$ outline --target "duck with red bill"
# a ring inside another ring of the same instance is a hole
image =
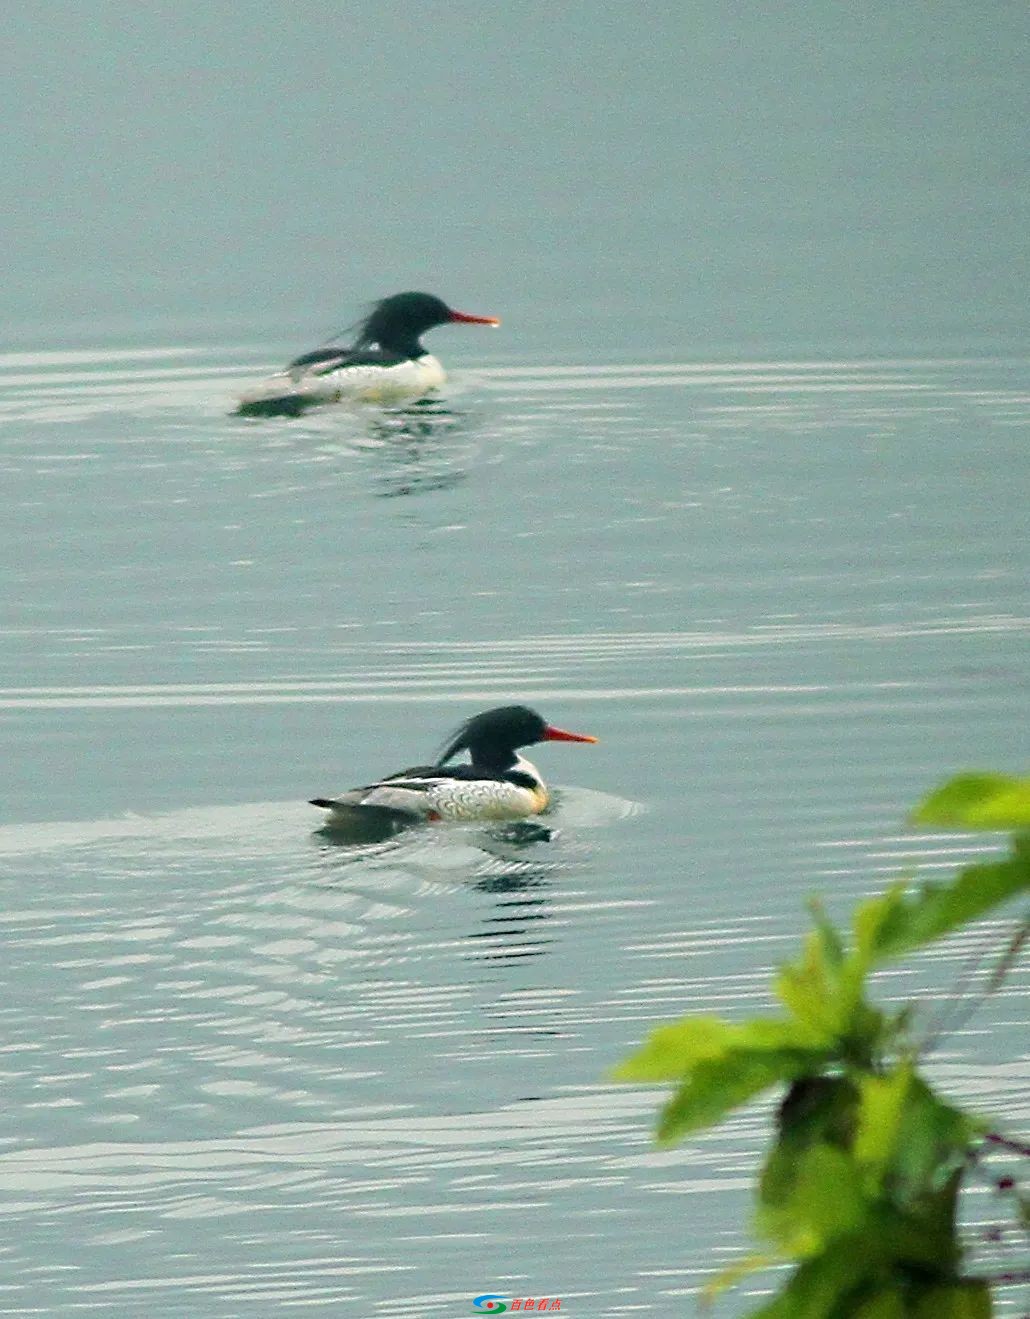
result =
[[[294,358],[288,366],[242,395],[235,413],[242,416],[297,416],[314,406],[343,402],[397,403],[425,398],[440,387],[446,378],[442,365],[423,345],[420,336],[435,327],[452,323],[499,326],[499,318],[456,311],[434,295],[407,291],[381,300],[354,329],[355,337],[350,345],[324,345]]]
[[[539,714],[524,705],[494,708],[468,719],[449,739],[432,765],[415,766],[335,797],[311,799],[313,804],[330,811],[330,825],[352,823],[355,812],[389,811],[401,822],[448,820],[514,820],[541,813],[549,803],[549,793],[537,768],[517,752],[518,748],[548,741],[597,743],[593,735],[574,733],[546,723]],[[467,751],[470,760],[453,765],[449,763],[460,751]]]

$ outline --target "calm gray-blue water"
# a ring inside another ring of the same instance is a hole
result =
[[[4,1103],[0,1115],[4,1277],[0,1313],[269,1315],[296,1305],[364,1315],[468,1313],[477,1294],[561,1298],[564,1313],[670,1315],[746,1243],[747,1189],[769,1116],[752,1110],[668,1153],[651,1146],[656,1092],[609,1086],[604,1073],[655,1023],[689,1011],[743,1013],[768,1006],[767,976],[803,927],[803,897],[819,890],[838,914],[906,866],[942,876],[984,845],[971,837],[913,835],[902,826],[905,809],[945,774],[968,765],[1019,769],[1027,672],[1025,496],[1017,480],[1030,419],[1027,362],[1016,357],[650,362],[627,348],[605,361],[565,365],[439,331],[454,379],[435,407],[402,411],[328,409],[303,419],[249,422],[227,416],[235,392],[277,361],[273,345],[15,351],[2,358],[4,539],[13,587],[0,671],[5,780],[0,831]],[[480,827],[428,829],[369,846],[334,845],[304,800],[422,758],[468,713],[518,698],[600,743],[540,747],[535,758],[558,789],[549,838]],[[1027,1117],[1024,976],[942,1047],[937,1072],[955,1093],[1018,1126]],[[970,944],[960,939],[932,962],[937,987],[958,979]]]
[[[909,832],[905,812],[935,783],[965,767],[1025,773],[1028,614],[1025,465],[1029,412],[1026,6],[914,0],[902,6],[655,4],[314,4],[54,4],[6,13],[0,100],[5,146],[4,310],[0,331],[0,1314],[261,1318],[301,1308],[362,1318],[471,1315],[474,1296],[532,1297],[591,1318],[690,1312],[704,1280],[747,1248],[748,1192],[770,1124],[760,1107],[668,1152],[651,1142],[660,1093],[604,1079],[652,1025],[686,1013],[770,1011],[769,973],[796,945],[813,891],[839,916],[902,870],[943,877],[993,840]],[[307,801],[425,759],[470,713],[515,700],[599,743],[543,745],[530,753],[556,791],[547,831],[438,827],[358,846],[323,837]],[[422,288],[502,327],[442,326],[428,338],[451,378],[431,408],[326,410],[294,421],[231,418],[236,393],[358,316],[363,302]],[[934,1074],[952,1093],[1024,1135],[1029,1114],[1025,971],[938,1048]],[[976,933],[883,980],[884,994],[924,993],[930,1018],[979,945]],[[965,1206],[973,1236],[1002,1215],[985,1190]],[[1015,1267],[1007,1238],[982,1254],[993,1268]],[[748,1289],[719,1302],[716,1315],[744,1313]],[[1026,1300],[1009,1289],[998,1312],[1021,1316]]]

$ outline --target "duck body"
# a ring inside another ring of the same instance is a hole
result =
[[[241,396],[237,416],[297,416],[316,406],[345,402],[390,404],[411,401],[424,397],[440,387],[446,379],[443,367],[433,355],[425,353],[417,358],[405,358],[375,350],[343,353],[335,349],[331,357],[311,362],[302,359],[265,380]],[[311,359],[315,354],[306,354],[304,359]]]
[[[382,403],[394,403],[422,398],[439,388],[447,378],[440,362],[420,343],[421,335],[433,327],[451,322],[497,325],[499,320],[455,311],[433,295],[411,292],[384,298],[358,326],[356,340],[351,346],[326,345],[298,356],[286,367],[242,395],[235,413],[244,416],[299,415],[313,406],[347,401]]]
[[[385,811],[414,821],[501,821],[522,819],[543,812],[549,803],[549,793],[537,768],[517,753],[516,747],[543,741],[596,742],[595,737],[567,732],[546,724],[538,714],[520,705],[490,710],[469,720],[456,732],[434,764],[411,767],[366,786],[350,790],[337,797],[312,799],[312,803],[330,811],[330,818],[352,818],[355,811]],[[453,765],[447,763],[459,750],[469,750],[470,762]]]
[[[314,799],[312,803],[337,812],[360,808],[387,810],[425,821],[512,820],[529,817],[544,810],[549,803],[549,794],[537,769],[519,756],[511,772],[492,774],[469,764],[450,767],[416,766],[389,776],[373,784],[347,792],[334,799]]]

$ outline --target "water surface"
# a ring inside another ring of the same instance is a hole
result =
[[[606,1315],[678,1313],[715,1265],[734,1256],[767,1114],[750,1110],[677,1150],[657,1153],[649,1140],[657,1095],[605,1084],[604,1073],[655,1023],[688,1011],[743,1013],[768,1008],[767,975],[801,928],[803,897],[821,890],[837,913],[910,864],[929,878],[984,850],[980,839],[907,833],[903,813],[929,785],[960,767],[1023,767],[1028,668],[1024,461],[1030,394],[1023,356],[794,357],[772,349],[749,360],[653,361],[629,339],[601,361],[461,355],[444,400],[405,412],[329,410],[290,422],[230,418],[233,391],[277,363],[275,344],[146,343],[9,353],[0,359],[6,619],[0,651],[0,719],[6,748],[0,848],[3,1008],[0,1192],[6,1224],[0,1313],[273,1314],[296,1304],[358,1315],[465,1314],[479,1292],[563,1297],[563,1312]],[[558,789],[548,833],[472,828],[417,831],[361,847],[326,838],[306,800],[424,757],[468,713],[514,699],[601,739],[597,747],[539,747],[534,758]],[[1026,1125],[1025,974],[941,1047],[937,1072],[955,1095]],[[975,942],[965,937],[885,986],[891,993],[956,980]],[[981,1195],[969,1215],[987,1222],[995,1208]]]

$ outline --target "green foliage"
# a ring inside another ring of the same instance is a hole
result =
[[[889,959],[898,957],[935,940],[978,918],[1015,895],[1030,889],[1030,852],[1017,842],[1010,857],[1002,861],[969,866],[950,884],[926,884],[911,898],[904,897],[902,886],[897,886],[881,899],[872,900],[887,904],[873,941],[871,964],[875,965]]]
[[[778,1082],[792,1079],[819,1067],[824,1058],[810,1032],[794,1022],[760,1018],[740,1025],[702,1016],[656,1030],[638,1053],[620,1065],[613,1075],[620,1080],[649,1082],[686,1079],[663,1111],[657,1136],[663,1144],[675,1141],[697,1129],[717,1122],[728,1112]]]
[[[988,1284],[977,1281],[969,1281],[928,1289],[919,1297],[914,1314],[914,1319],[991,1319],[991,1299]]]
[[[755,1227],[773,1252],[752,1256],[720,1274],[706,1291],[709,1297],[770,1261],[794,1261],[796,1267],[776,1297],[753,1312],[753,1319],[987,1319],[992,1311],[989,1284],[964,1276],[955,1218],[959,1189],[984,1126],[939,1098],[918,1073],[909,1010],[888,1014],[868,1000],[868,979],[877,968],[974,921],[1030,887],[1030,835],[1016,835],[1007,858],[966,867],[952,882],[911,889],[902,881],[856,907],[848,936],[834,927],[817,901],[811,904],[813,923],[798,957],[780,968],[773,985],[785,1015],[737,1023],[704,1016],[661,1027],[614,1074],[619,1080],[676,1084],[659,1118],[658,1139],[666,1144],[721,1120],[731,1110],[774,1087],[787,1087],[777,1113],[777,1131],[759,1178]],[[933,793],[915,815],[921,822],[977,829],[1030,824],[1030,780],[967,774]],[[988,988],[994,988],[1027,939],[1029,922],[1010,941]]]
[[[715,1017],[696,1017],[654,1030],[645,1047],[615,1070],[617,1079],[636,1081],[661,1081],[678,1079],[687,1071],[701,1064],[716,1061],[736,1052],[758,1053],[810,1048],[814,1042],[810,1036],[790,1022],[778,1019],[758,1018],[746,1023],[731,1023]]]
[[[661,1143],[671,1143],[696,1130],[719,1121],[728,1112],[755,1097],[774,1084],[807,1074],[821,1066],[824,1060],[821,1054],[797,1050],[763,1051],[735,1050],[721,1058],[700,1065],[693,1070],[688,1081],[680,1087],[662,1111],[657,1136]]]
[[[966,774],[954,778],[930,794],[911,815],[914,824],[974,830],[1010,830],[1030,828],[1030,778],[1016,778],[995,774]]]
[[[779,1294],[773,1301],[753,1312],[751,1319],[825,1319],[829,1316],[846,1313],[840,1308],[855,1296],[860,1298],[864,1287],[880,1265],[862,1234],[841,1237],[817,1255],[804,1261],[791,1276]]]

